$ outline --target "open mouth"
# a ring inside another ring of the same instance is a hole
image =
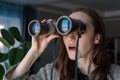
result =
[[[76,47],[70,47],[72,46],[68,47],[70,51],[71,50],[76,50]]]

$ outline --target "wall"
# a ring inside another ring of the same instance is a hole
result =
[[[109,21],[105,22],[106,29],[106,33],[108,37],[113,37],[111,38],[120,37],[120,20],[115,20],[113,21]]]

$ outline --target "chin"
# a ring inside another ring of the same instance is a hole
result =
[[[70,60],[75,60],[75,52],[68,52],[68,56]]]
[[[69,57],[70,60],[75,60],[75,57]]]

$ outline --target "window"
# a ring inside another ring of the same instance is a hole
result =
[[[12,26],[14,26],[18,27],[18,28],[21,32],[22,28],[23,22],[22,24],[23,20],[23,7],[18,5],[8,3],[0,2],[0,29],[4,28],[7,29]],[[5,47],[3,47],[3,46],[0,42],[0,50],[5,52],[6,51],[7,51]],[[18,42],[17,44],[19,44]]]

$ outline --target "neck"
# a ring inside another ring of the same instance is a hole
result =
[[[91,63],[89,57],[85,57],[87,58],[82,58],[78,59],[78,67],[81,72],[82,73],[86,75],[87,75],[95,69],[95,67],[93,63]]]

